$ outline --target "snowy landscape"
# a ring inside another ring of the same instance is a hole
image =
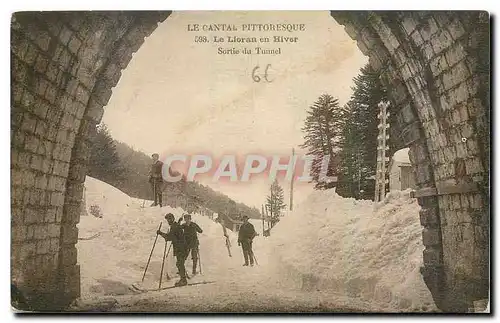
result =
[[[171,212],[178,218],[185,212],[181,208],[149,207],[152,202],[132,198],[108,184],[87,176],[85,184],[86,216],[82,216],[79,224],[78,259],[81,275],[81,297],[74,305],[74,310],[185,312],[263,311],[390,312],[424,312],[437,310],[419,272],[423,248],[418,213],[419,207],[415,199],[409,198],[409,191],[391,192],[381,203],[340,197],[332,190],[314,192],[272,229],[270,237],[263,237],[257,219],[252,220],[259,235],[254,240],[254,250],[258,265],[251,267],[243,267],[243,255],[237,243],[237,234],[229,231],[232,257],[229,257],[221,225],[206,217],[194,214],[193,219],[204,231],[199,236],[202,273],[190,278],[190,282],[205,282],[205,284],[141,293],[130,286],[135,283],[145,288],[158,289],[165,243],[164,238],[158,237],[144,281],[142,277],[160,222],[164,231],[169,230],[164,214]],[[170,251],[164,267],[162,287],[172,286],[177,279],[175,261]],[[185,262],[187,271],[191,272],[192,261],[190,256]],[[100,216],[93,216],[96,209],[100,210]]]

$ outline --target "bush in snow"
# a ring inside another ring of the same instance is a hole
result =
[[[90,213],[96,217],[101,218],[102,218],[102,214],[101,210],[99,206],[94,204],[90,206]]]

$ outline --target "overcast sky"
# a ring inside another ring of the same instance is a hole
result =
[[[261,152],[268,154],[288,154],[292,148],[303,143],[302,128],[307,109],[321,94],[328,93],[338,98],[341,104],[345,103],[351,94],[352,79],[367,62],[355,43],[326,11],[274,12],[207,12],[185,11],[172,13],[146,40],[125,70],[106,108],[103,119],[114,138],[148,154],[155,152],[162,154],[177,153],[209,153],[215,156],[231,153],[243,156],[250,153]],[[305,24],[307,31],[294,33],[282,32],[187,32],[187,24],[217,24],[221,23],[241,25],[248,23],[284,23]],[[259,207],[264,202],[269,183],[262,177],[248,183],[212,183],[203,177],[202,182],[240,202]],[[226,37],[230,35],[262,37],[278,35],[298,37],[298,43],[282,44],[271,43],[267,45],[253,44],[217,44],[212,42],[214,35]],[[281,47],[281,55],[219,55],[216,48],[253,48],[257,46],[273,48]],[[273,83],[254,82],[251,76],[253,68],[258,65],[263,69],[270,63],[269,78]],[[294,199],[297,203],[311,192],[311,184],[296,184]],[[194,35],[207,35],[211,43],[195,43]],[[287,200],[289,183],[283,182]]]

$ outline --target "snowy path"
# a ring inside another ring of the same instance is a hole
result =
[[[122,224],[118,226],[112,219],[106,222],[106,226],[101,226],[106,219],[89,218],[83,220],[100,224],[93,227],[87,222],[80,235],[89,236],[100,233],[96,239],[79,241],[79,253],[82,281],[82,298],[76,310],[183,312],[235,312],[290,311],[294,312],[349,311],[353,306],[347,301],[343,304],[333,304],[329,301],[331,295],[279,288],[270,283],[267,255],[261,252],[260,237],[256,238],[255,252],[260,265],[252,267],[242,267],[243,259],[241,249],[237,246],[236,235],[232,235],[232,258],[228,256],[221,232],[216,224],[206,225],[209,219],[194,218],[206,230],[200,237],[200,250],[203,274],[191,278],[189,282],[208,281],[215,281],[211,284],[197,285],[138,294],[130,288],[131,284],[140,282],[153,240],[150,234],[156,230],[156,223],[152,221],[147,229],[137,230],[138,220],[133,224],[126,222],[126,217],[136,220],[137,212],[141,212],[142,221],[153,217],[160,220],[165,212],[157,208],[131,209],[123,214]],[[161,269],[161,263],[165,242],[159,237],[144,281],[141,285],[150,288],[157,288]],[[167,259],[162,286],[171,285],[179,278],[175,277],[174,259],[170,254]],[[186,271],[191,272],[192,261],[190,257],[186,261]],[[166,271],[171,276],[171,280],[166,282]],[[139,236],[144,236],[143,242],[138,240]]]
[[[119,282],[107,281],[107,293],[113,296],[91,297],[80,303],[79,310],[115,311],[120,312],[126,311],[135,312],[147,311],[156,312],[312,312],[364,312],[369,311],[369,304],[356,303],[348,299],[342,301],[340,297],[332,298],[332,294],[279,288],[267,284],[268,280],[261,266],[249,267],[243,267],[235,262],[228,266],[219,266],[214,273],[209,267],[205,269],[204,274],[194,277],[189,281],[216,281],[212,284],[196,285],[137,294]],[[176,277],[166,282],[161,286],[169,286],[178,278]],[[158,280],[154,280],[154,284],[149,283],[150,287],[157,287]]]
[[[205,231],[200,236],[200,250],[203,274],[191,278],[189,282],[214,281],[214,283],[137,294],[131,287],[132,283],[139,283],[154,239],[154,233],[166,210],[156,208],[134,208],[131,204],[127,211],[122,213],[120,221],[117,217],[112,217],[100,219],[92,217],[83,219],[80,236],[86,237],[100,233],[96,239],[79,241],[79,255],[81,270],[82,297],[76,310],[182,312],[235,312],[290,311],[294,312],[343,311],[366,307],[359,304],[355,306],[349,301],[332,304],[330,295],[287,289],[273,285],[267,255],[263,249],[261,237],[257,237],[254,248],[259,265],[252,267],[242,267],[243,259],[241,248],[237,246],[236,235],[231,235],[233,258],[228,256],[222,235],[222,229],[208,218],[194,217],[195,221],[200,224]],[[161,269],[161,261],[165,244],[164,240],[160,237],[157,242],[146,276],[145,282],[139,285],[149,288],[157,288]],[[175,264],[175,260],[170,254],[166,261],[162,286],[170,286],[177,280]],[[190,257],[186,260],[186,270],[191,273],[192,261]],[[165,280],[167,271],[172,280]]]

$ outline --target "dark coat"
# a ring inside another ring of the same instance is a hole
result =
[[[182,229],[181,225],[176,222],[174,222],[170,227],[170,231],[167,233],[160,233],[165,240],[167,241],[171,241],[173,246],[174,255],[178,255],[183,254],[185,253],[187,248],[186,241],[183,229]]]
[[[203,232],[199,225],[193,222],[190,222],[189,226],[187,223],[182,224],[182,228],[183,228],[186,241],[188,247],[191,247],[199,245],[199,241],[197,235],[197,233],[201,233]]]
[[[238,241],[240,242],[244,241],[253,240],[253,239],[257,234],[253,225],[249,222],[242,224],[238,233]]]
[[[156,162],[151,165],[149,176],[150,181],[156,180],[155,181],[159,182],[163,181],[162,172],[162,171],[164,163],[158,160]]]

